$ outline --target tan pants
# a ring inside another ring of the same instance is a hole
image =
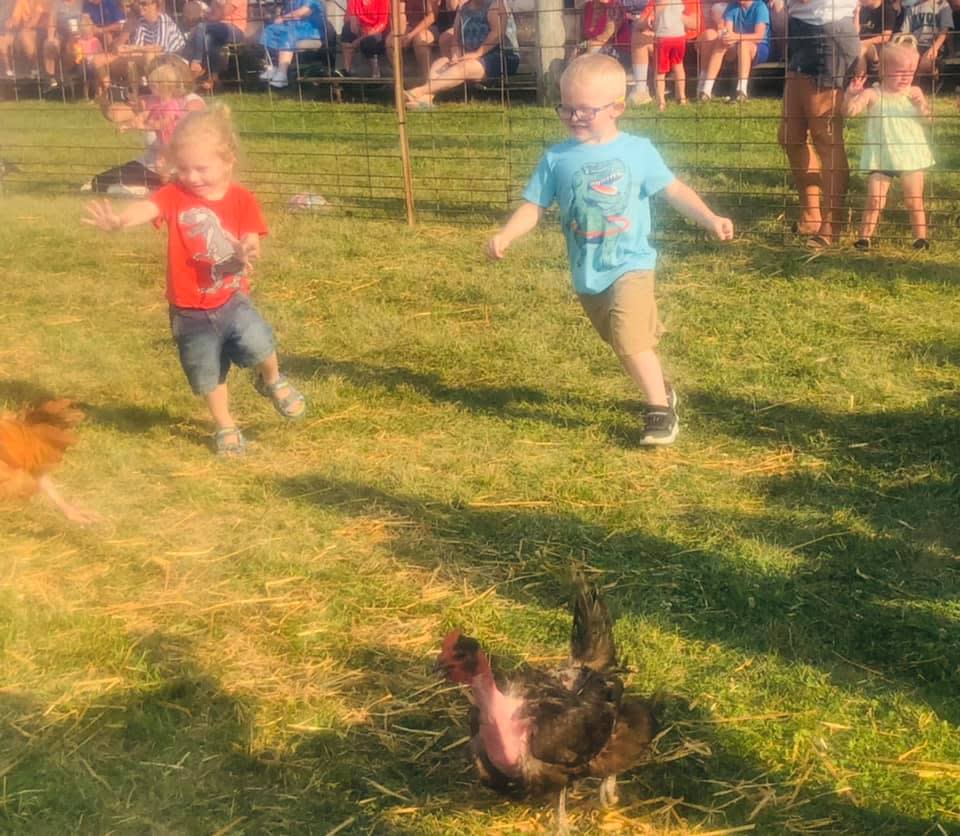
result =
[[[843,88],[818,88],[815,78],[796,72],[788,72],[785,85],[783,111],[779,140],[787,156],[799,196],[801,211],[800,228],[803,233],[817,233],[832,243],[842,232],[845,222],[844,203],[848,186],[849,172],[843,140],[843,119],[840,110]]]

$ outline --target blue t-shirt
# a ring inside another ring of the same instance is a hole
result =
[[[744,10],[739,2],[732,2],[728,4],[723,16],[724,20],[732,24],[733,31],[737,34],[753,34],[757,25],[765,24],[765,36],[763,42],[770,46],[771,38],[771,23],[769,10],[767,4],[764,0],[753,0],[749,8]]]
[[[654,269],[657,254],[648,241],[651,226],[649,198],[669,185],[675,178],[649,140],[621,132],[613,141],[600,145],[572,140],[548,148],[522,194],[525,200],[544,208],[557,201],[575,289],[579,294],[597,294],[606,290],[621,276],[629,271]]]
[[[83,13],[89,15],[94,25],[100,27],[105,27],[124,20],[125,16],[120,4],[117,0],[103,0],[99,3],[94,3],[89,0],[85,0],[83,4]]]

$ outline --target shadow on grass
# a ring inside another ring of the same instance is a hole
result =
[[[151,684],[137,691],[99,696],[91,703],[40,705],[29,695],[6,689],[0,696],[0,753],[10,766],[5,777],[0,826],[9,833],[326,833],[339,826],[342,833],[423,833],[432,821],[430,833],[493,826],[511,805],[479,787],[456,744],[467,728],[467,702],[461,694],[436,682],[422,660],[378,646],[350,646],[348,663],[361,674],[352,680],[349,700],[366,718],[354,725],[303,732],[279,752],[254,747],[257,703],[230,694],[195,662],[189,641],[164,633],[130,636],[138,667],[149,672]],[[709,824],[753,820],[761,832],[775,833],[818,817],[828,832],[923,833],[925,824],[897,814],[862,810],[815,782],[799,786],[727,749],[708,716],[680,701],[669,700],[663,713],[670,727],[661,742],[662,761],[646,765],[626,778],[621,794],[625,811],[632,815],[652,815],[667,823]],[[571,806],[574,824],[585,829],[594,815],[596,782],[586,783]],[[529,813],[544,827],[552,826],[551,799],[531,802]]]
[[[754,567],[711,548],[695,552],[639,531],[613,532],[572,515],[543,513],[524,509],[495,510],[426,501],[418,497],[390,494],[369,486],[322,477],[287,479],[280,486],[282,494],[358,516],[396,517],[416,523],[408,533],[400,533],[391,545],[399,558],[432,570],[441,565],[457,578],[466,573],[482,588],[499,581],[502,593],[552,606],[556,599],[552,591],[526,582],[513,586],[510,581],[525,574],[564,577],[571,558],[589,554],[588,562],[618,579],[616,597],[620,607],[688,637],[707,642],[721,641],[746,653],[770,653],[817,666],[829,673],[838,686],[854,692],[907,692],[926,700],[945,720],[960,723],[960,698],[956,690],[956,671],[960,665],[960,645],[952,619],[930,610],[952,599],[960,589],[957,577],[941,574],[947,567],[937,561],[920,568],[904,556],[905,543],[878,543],[852,532],[818,543],[818,549],[798,548],[794,570],[780,574]],[[760,534],[776,526],[778,536],[800,544],[813,539],[808,531],[792,531],[784,521],[725,520],[725,524]]]
[[[321,356],[308,356],[292,354],[282,358],[285,371],[294,377],[307,378],[342,376],[354,387],[396,394],[399,399],[409,395],[402,390],[412,390],[436,402],[455,405],[474,413],[509,420],[534,421],[563,429],[592,427],[605,434],[612,443],[628,448],[636,447],[641,436],[643,403],[639,400],[613,399],[606,400],[586,398],[567,392],[555,396],[541,389],[523,385],[501,386],[447,382],[441,375],[401,366],[384,366],[358,361],[337,360]]]

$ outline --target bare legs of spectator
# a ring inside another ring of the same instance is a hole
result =
[[[424,80],[428,77],[431,63],[432,48],[436,44],[436,40],[432,32],[428,29],[415,36],[411,44],[414,54],[419,78]],[[392,68],[394,40],[392,36],[388,36],[385,43],[388,62]]]
[[[14,75],[12,50],[14,38],[11,34],[0,34],[0,75],[11,79]]]
[[[651,100],[649,89],[648,74],[653,55],[654,33],[648,29],[640,29],[636,27],[631,32],[631,55],[634,89],[630,97],[630,102],[635,105],[643,105]]]
[[[436,93],[456,88],[468,81],[479,81],[485,77],[485,68],[482,62],[476,59],[453,59],[441,58],[433,62],[427,81],[423,84],[410,89],[405,92],[409,106],[427,105],[431,104]]]
[[[354,56],[362,36],[358,36],[356,40],[348,42],[342,39],[340,44],[342,57],[342,66],[345,73],[350,74]]]
[[[787,156],[799,196],[801,213],[798,226],[801,234],[813,236],[808,243],[812,246],[830,245],[842,231],[844,223],[843,208],[849,177],[849,172],[843,140],[843,119],[838,109],[842,90],[831,88],[818,89],[815,79],[793,72],[788,72],[784,92],[783,116],[780,128],[779,140]]]
[[[38,59],[38,31],[34,29],[23,29],[15,34],[15,44],[21,52],[25,61],[35,73],[39,70]]]
[[[682,62],[674,67],[671,73],[674,80],[676,97],[679,104],[687,104],[686,93],[686,82],[685,69]],[[662,112],[666,107],[666,74],[657,73],[655,84],[658,109]]]
[[[61,52],[61,45],[59,39],[55,36],[48,36],[45,41],[43,47],[43,61],[44,71],[48,78],[56,78],[57,74],[57,66],[60,60]]]
[[[698,87],[698,93],[701,98],[712,98],[713,88],[723,63],[729,56],[736,55],[738,70],[737,92],[738,96],[747,97],[750,73],[757,53],[757,41],[725,41],[718,37],[717,33],[709,30],[701,36],[701,50],[705,58],[704,65]]]

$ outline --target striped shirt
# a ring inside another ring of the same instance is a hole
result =
[[[185,46],[185,39],[173,19],[162,12],[154,23],[149,23],[143,17],[139,20],[130,43],[135,46],[159,46],[163,53],[177,53]]]

